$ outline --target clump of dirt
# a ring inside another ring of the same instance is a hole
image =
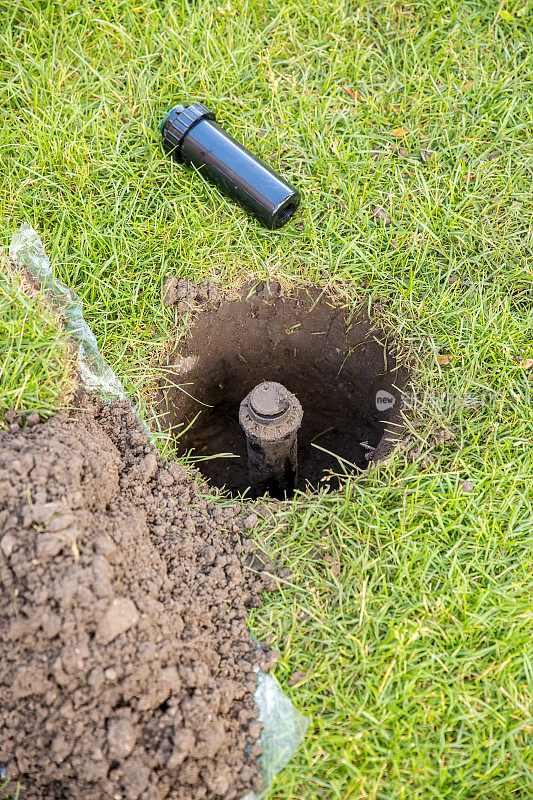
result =
[[[222,297],[217,289],[175,280],[163,290],[166,298],[173,285],[177,311],[194,311],[193,323],[171,355],[160,383],[159,419],[162,427],[174,433],[179,455],[190,453],[198,459],[198,467],[213,485],[237,495],[249,490],[246,438],[239,425],[239,403],[257,385],[265,381],[279,382],[297,397],[303,409],[303,422],[298,434],[298,489],[339,487],[335,473],[365,470],[370,463],[386,456],[402,434],[401,397],[409,381],[409,372],[398,358],[393,334],[382,327],[378,316],[368,314],[363,302],[356,307],[338,301],[315,288],[304,288],[284,296],[278,283],[249,285],[231,297]]]
[[[262,784],[257,767],[259,726],[253,698],[256,682],[254,667],[270,668],[276,655],[256,647],[250,640],[246,622],[247,606],[260,603],[262,589],[276,583],[271,573],[255,574],[242,560],[252,557],[253,544],[243,535],[254,519],[243,519],[240,506],[210,506],[198,493],[197,485],[179,463],[166,463],[149,441],[141,423],[125,403],[109,407],[86,396],[74,415],[59,415],[40,425],[35,417],[13,421],[8,431],[0,431],[0,682],[0,758],[10,779],[21,781],[24,800],[82,797],[86,800],[136,800],[238,798]]]
[[[207,281],[199,284],[181,279],[169,274],[165,279],[162,289],[162,301],[165,306],[171,306],[176,305],[179,312],[191,310],[193,306],[208,303],[215,304],[222,299],[222,294],[218,288],[214,283]]]

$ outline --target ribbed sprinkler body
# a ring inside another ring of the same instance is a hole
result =
[[[239,414],[239,423],[247,438],[247,444],[249,479],[253,496],[258,497],[268,493],[272,498],[282,499],[292,495],[297,484],[297,434],[302,422],[303,414],[302,408],[296,396],[279,383],[273,382],[265,382],[255,387],[241,402]]]

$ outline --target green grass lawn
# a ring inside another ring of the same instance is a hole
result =
[[[522,800],[533,797],[532,496],[533,466],[532,356],[533,8],[525,2],[363,2],[273,0],[208,2],[4,0],[0,7],[0,245],[7,245],[14,230],[26,219],[40,232],[60,278],[80,295],[102,351],[138,403],[153,380],[154,356],[172,341],[176,313],[161,304],[161,283],[167,273],[226,285],[250,275],[332,285],[349,299],[378,306],[413,364],[417,425],[410,432],[416,458],[404,450],[360,480],[349,480],[342,493],[285,503],[263,536],[292,569],[293,581],[270,599],[253,621],[256,633],[273,633],[282,655],[277,677],[312,723],[305,744],[277,780],[269,800],[420,800],[428,798]],[[280,232],[267,232],[193,173],[173,164],[160,149],[158,126],[167,108],[178,101],[205,101],[233,133],[303,191],[302,211]],[[40,328],[14,286],[1,283],[0,307],[11,297],[12,323],[3,323],[6,341],[27,343],[6,356],[0,405],[52,404],[64,377],[50,354],[58,331]],[[390,226],[376,225],[374,213],[379,206],[390,215]],[[296,669],[305,672],[299,685],[287,686]],[[27,372],[14,360],[16,351],[27,357]]]

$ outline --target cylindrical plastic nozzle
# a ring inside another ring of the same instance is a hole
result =
[[[280,384],[275,382],[265,382],[255,387],[240,404],[239,422],[247,438],[249,478],[253,495],[257,497],[266,494],[279,499],[292,495],[297,484],[297,433],[301,425],[303,414],[302,408],[296,397]]]
[[[164,149],[180,162],[193,165],[269,229],[280,228],[293,216],[300,202],[300,193],[264,163],[253,155],[216,124],[213,113],[200,103],[188,106],[178,105],[168,113],[161,126]]]

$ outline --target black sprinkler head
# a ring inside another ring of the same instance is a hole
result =
[[[176,105],[166,116],[161,126],[164,149],[178,162],[193,165],[226,194],[235,200],[268,229],[278,229],[289,221],[296,211],[300,202],[300,194],[292,185],[285,181],[263,162],[254,156],[221,128],[215,121],[214,114],[199,102],[188,106]]]

